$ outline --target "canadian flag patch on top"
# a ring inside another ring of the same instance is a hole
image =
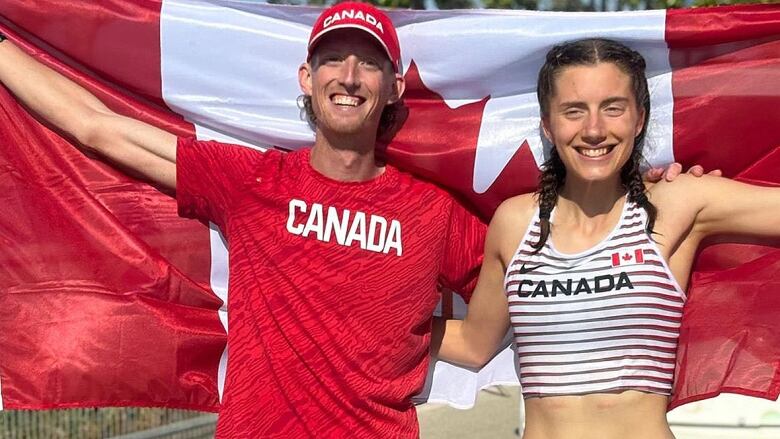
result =
[[[643,250],[641,249],[635,249],[637,250],[622,252],[618,252],[612,253],[611,258],[611,263],[612,267],[624,265],[632,265],[644,263]]]

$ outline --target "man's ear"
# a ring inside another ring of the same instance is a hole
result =
[[[300,65],[298,72],[299,86],[304,95],[310,96],[312,93],[312,76],[311,67],[309,63],[304,63]]]
[[[395,73],[392,93],[389,100],[388,99],[388,104],[394,104],[399,101],[400,101],[405,91],[405,80],[403,76],[399,73]]]

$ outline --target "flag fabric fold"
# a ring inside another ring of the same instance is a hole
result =
[[[0,93],[0,309],[0,409],[133,405],[218,410],[226,335],[220,319],[227,280],[227,258],[218,235],[206,224],[178,218],[172,197],[86,153],[26,112],[4,88]],[[780,186],[780,127],[775,121],[780,98],[780,5],[757,6],[618,13],[554,13],[519,11],[390,11],[398,28],[407,87],[405,115],[393,136],[378,145],[390,163],[449,188],[487,221],[502,198],[533,190],[549,146],[540,137],[534,82],[545,52],[558,41],[601,35],[622,41],[646,55],[653,108],[646,147],[651,165],[673,162],[722,169],[727,176],[758,184]],[[179,134],[218,139],[255,147],[293,149],[309,146],[314,136],[298,109],[297,67],[305,58],[308,33],[320,9],[217,0],[109,1],[93,4],[64,0],[25,1],[5,0],[0,5],[0,30],[35,57],[90,90],[114,110]],[[728,391],[774,399],[780,394],[780,333],[776,317],[780,302],[780,241],[717,239],[702,248],[691,279],[683,320],[672,407]],[[512,350],[505,350],[479,374],[439,362],[432,371],[422,397],[466,408],[473,404],[475,391],[491,383],[517,382]]]

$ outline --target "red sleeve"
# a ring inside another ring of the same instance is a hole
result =
[[[460,294],[467,303],[469,301],[477,280],[483,259],[483,255],[486,230],[486,225],[459,203],[453,199],[445,248],[440,280],[442,285]]]
[[[222,227],[225,223],[226,213],[230,211],[231,204],[241,192],[241,188],[252,175],[252,171],[257,171],[264,154],[251,148],[212,141],[199,141],[193,138],[178,138],[177,145],[176,167],[177,171],[176,195],[179,216],[207,220],[215,223]]]

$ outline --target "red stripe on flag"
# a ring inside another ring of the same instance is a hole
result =
[[[725,7],[670,10],[667,15],[666,40],[670,49],[670,62],[673,68],[672,83],[674,102],[674,118],[673,140],[675,159],[687,165],[698,163],[709,169],[722,168],[727,176],[736,176],[780,145],[780,128],[776,116],[780,103],[780,34],[780,6],[759,5],[748,7]]]
[[[199,222],[178,218],[174,198],[97,160],[91,159],[35,120],[4,91],[0,92],[0,178],[2,214],[0,221],[0,309],[7,310],[0,319],[0,369],[3,404],[5,409],[41,409],[63,407],[142,405],[214,410],[218,405],[216,377],[218,362],[225,345],[225,334],[216,312],[222,304],[209,289],[210,247],[208,229]],[[29,2],[6,0],[0,3],[0,28],[27,52],[88,89],[116,111],[181,135],[194,134],[193,127],[161,104],[159,1],[85,3],[45,0],[31,7]],[[83,64],[95,70],[84,71]]]
[[[177,218],[175,200],[144,183],[135,181],[101,162],[90,158],[34,120],[4,90],[0,90],[0,170],[0,202],[4,209],[0,221],[0,309],[6,310],[0,318],[0,371],[5,409],[40,409],[60,407],[122,405],[163,406],[213,411],[216,406],[216,371],[226,337],[216,314],[221,303],[208,288],[209,261],[208,230],[199,222]]]
[[[190,135],[195,132],[193,126],[167,108],[162,98],[160,35],[159,19],[161,2],[153,1],[87,3],[59,0],[41,0],[32,8],[28,2],[19,0],[3,0],[0,4],[0,29],[25,50],[47,65],[88,89],[113,110],[159,127],[178,135]]]
[[[160,70],[160,40],[159,17],[162,3],[158,0],[147,0],[99,2],[81,2],[70,0],[37,0],[34,8],[25,0],[2,0],[0,7],[0,13],[5,19],[3,24],[14,23],[14,29],[28,36],[35,35],[35,45],[40,45],[42,39],[46,43],[45,48],[48,53],[58,53],[89,67],[99,76],[123,85],[160,105],[164,105],[162,100]]]
[[[670,49],[670,62],[673,68],[674,121],[673,136],[675,158],[687,166],[697,163],[708,169],[723,168],[725,175],[761,184],[780,185],[780,153],[780,128],[776,116],[780,101],[780,5],[751,5],[745,6],[669,10],[667,16],[666,39]],[[707,245],[700,251],[692,275],[682,323],[674,395],[670,407],[714,396],[722,392],[733,392],[773,399],[780,393],[780,336],[764,328],[775,327],[777,319],[774,310],[780,309],[780,297],[775,293],[780,287],[780,241],[762,240],[761,245],[727,244]]]

